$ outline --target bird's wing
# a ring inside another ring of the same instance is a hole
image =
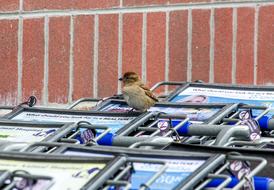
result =
[[[144,90],[146,95],[149,96],[149,97],[157,102],[158,102],[158,100],[155,95],[151,92],[149,88],[142,84],[139,86]]]

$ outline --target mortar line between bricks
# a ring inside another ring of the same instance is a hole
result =
[[[23,8],[24,0],[19,0],[19,11],[22,12],[23,10]]]
[[[97,98],[98,96],[98,52],[99,36],[99,20],[98,15],[95,15],[94,18],[94,49],[93,53],[94,51],[93,70],[93,94],[94,98]]]
[[[209,82],[212,83],[214,82],[214,60],[215,46],[214,41],[215,43],[215,9],[211,9],[210,22],[210,60],[209,77]]]
[[[118,26],[118,74],[117,79],[121,77],[122,77],[122,56],[123,50],[122,52],[123,45],[122,47],[123,43],[123,14],[120,13],[119,15]],[[121,82],[117,80],[118,86],[117,92],[120,94],[121,92],[121,87],[122,89]]]
[[[44,105],[47,105],[48,103],[48,69],[48,61],[49,51],[48,53],[49,47],[49,18],[46,16],[44,20],[44,75],[43,88],[43,92],[42,101]]]
[[[167,12],[166,15],[166,34],[165,38],[166,36],[165,43],[165,81],[169,81],[169,67],[170,63],[169,50],[169,33],[170,17],[170,12]],[[165,93],[168,93],[168,86],[165,86]]]
[[[188,10],[188,30],[187,37],[188,35],[187,48],[187,53],[188,51],[187,56],[187,81],[190,82],[191,82],[192,78],[192,10],[190,10],[192,9]]]
[[[22,64],[23,56],[22,58],[23,46],[23,18],[22,16],[19,16],[18,25],[18,54],[17,58],[18,60],[18,78],[17,85],[18,83],[17,90],[17,103],[20,103],[22,100],[23,89],[22,88],[22,74],[23,68]],[[19,15],[21,15],[21,14],[23,10],[23,0],[19,0]]]
[[[232,46],[232,67],[231,74],[232,80],[232,84],[236,84],[236,71],[237,67],[236,69],[237,59],[237,9],[235,8],[233,8],[233,14],[232,23],[233,33],[232,37],[233,35]]]
[[[73,75],[74,69],[74,18],[72,15],[70,18],[70,47],[69,64],[69,88],[68,97],[68,101],[70,104],[73,100],[73,89],[74,73]]]
[[[18,24],[18,47],[17,64],[18,68],[17,69],[18,73],[17,86],[17,103],[20,103],[22,100],[22,72],[23,70],[22,65],[22,61],[23,43],[23,18],[21,17],[19,17]]]
[[[147,13],[144,13],[143,15],[142,32],[142,78],[143,82],[145,82],[146,84],[147,78],[147,62],[146,60],[147,56],[146,58],[147,50]]]
[[[256,1],[236,2],[222,2],[208,3],[186,4],[188,3],[181,4],[156,6],[138,7],[120,7],[103,9],[83,10],[43,10],[27,11],[23,11],[22,14],[23,18],[44,17],[46,14],[50,17],[61,16],[93,15],[108,14],[131,13],[138,13],[157,12],[176,11],[181,10],[196,9],[200,9],[223,8],[229,8],[250,7],[254,7],[258,5],[262,6],[269,5],[274,5],[274,2],[269,0]],[[18,10],[13,12],[0,12],[0,19],[18,19],[19,15]]]
[[[254,77],[253,81],[254,85],[257,85],[257,74],[258,58],[258,29],[259,21],[258,17],[259,13],[259,8],[257,5],[255,9],[254,20],[254,44],[253,42],[254,48],[253,52],[254,64],[254,74],[253,78]]]

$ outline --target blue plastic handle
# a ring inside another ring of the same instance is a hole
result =
[[[106,145],[111,146],[113,143],[113,139],[115,135],[112,133],[108,133],[96,142],[100,145]],[[100,134],[101,133],[98,133],[98,137]]]
[[[254,177],[254,180],[255,190],[269,190],[269,185],[272,180],[273,182],[273,179],[264,177]],[[206,187],[216,187],[220,185],[224,180],[225,179],[214,179],[212,180],[208,183]],[[225,187],[230,188],[232,188],[240,181],[236,178],[232,178],[232,181]]]
[[[261,130],[269,130],[268,127],[269,119],[271,119],[267,116],[262,116],[258,121],[258,122],[260,126]]]

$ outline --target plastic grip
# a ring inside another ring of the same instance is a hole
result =
[[[270,179],[272,178],[260,177],[254,177],[254,180],[255,190],[268,190],[269,188],[269,183],[274,180]],[[224,180],[222,179],[214,179],[212,180],[208,183],[206,187],[216,187],[221,184]],[[230,188],[232,188],[240,181],[236,178],[232,178],[232,181],[225,187]]]
[[[188,133],[188,127],[189,127],[191,123],[190,122],[186,122],[183,126],[178,129],[177,131],[179,135],[187,135]],[[174,125],[172,126],[175,126],[181,122],[179,121],[175,121],[171,123]]]
[[[108,133],[96,142],[100,145],[106,145],[111,146],[113,143],[113,139],[115,135],[111,133]],[[100,133],[97,134],[100,135]]]
[[[269,118],[270,120],[270,118],[266,116],[262,116],[258,121],[258,122],[260,126],[261,130],[268,130]]]

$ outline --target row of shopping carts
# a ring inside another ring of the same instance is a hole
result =
[[[243,189],[270,190],[274,189],[274,158],[273,154],[274,142],[274,122],[272,105],[274,101],[274,87],[258,86],[239,86],[215,84],[179,82],[161,82],[152,87],[153,91],[165,90],[166,94],[159,96],[161,101],[157,103],[146,112],[132,111],[120,95],[102,99],[86,98],[81,99],[62,109],[35,106],[36,98],[32,97],[26,102],[14,107],[4,106],[0,107],[0,189],[27,190],[60,190],[85,189],[89,190],[102,189],[140,189],[144,190],[195,189],[201,190],[222,189]]]

